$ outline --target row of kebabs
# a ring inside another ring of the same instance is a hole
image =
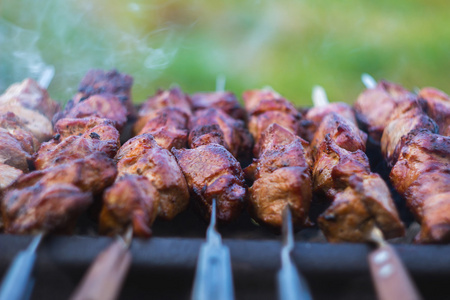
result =
[[[210,216],[212,199],[217,199],[217,218],[225,222],[235,219],[246,206],[257,221],[273,227],[281,227],[283,209],[289,205],[296,227],[310,226],[308,215],[313,193],[328,200],[331,205],[318,218],[319,225],[329,241],[364,241],[374,226],[382,230],[386,238],[401,236],[404,230],[387,185],[378,174],[371,172],[366,150],[366,141],[380,148],[391,169],[391,183],[405,199],[422,226],[418,242],[450,242],[450,99],[442,92],[427,87],[416,95],[395,84],[382,81],[375,87],[362,93],[353,108],[345,103],[335,103],[299,112],[289,101],[270,89],[248,91],[243,94],[245,109],[240,106],[236,97],[230,92],[199,93],[189,96],[177,88],[159,92],[142,104],[138,111],[134,110],[130,93],[132,77],[113,71],[92,70],[83,78],[78,92],[62,111],[46,92],[30,79],[11,87],[0,97],[0,133],[5,141],[0,148],[0,181],[2,193],[2,216],[5,233],[68,232],[74,228],[78,216],[95,203],[101,203],[99,223],[101,234],[121,234],[131,226],[136,236],[150,236],[152,224],[157,217],[169,220],[188,207],[189,199],[207,220]],[[120,146],[120,136],[125,137],[129,124],[133,124],[133,137]]]

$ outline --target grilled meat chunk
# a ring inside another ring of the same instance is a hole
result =
[[[122,146],[115,157],[118,169],[118,179],[128,174],[132,174],[145,176],[155,187],[159,195],[160,200],[159,203],[158,216],[164,219],[170,220],[174,218],[177,214],[186,209],[189,202],[189,193],[186,181],[174,156],[167,150],[159,146],[153,137],[149,134],[142,134],[131,139]]]
[[[7,133],[11,134],[21,145],[22,149],[30,154],[34,153],[39,149],[40,143],[30,131],[26,129],[25,125],[13,112],[9,112],[3,115],[0,115],[0,132]]]
[[[85,211],[92,202],[92,196],[100,193],[113,182],[117,172],[113,160],[100,153],[96,153],[84,159],[73,160],[68,163],[40,171],[35,171],[21,176],[6,190],[2,208],[2,214],[6,232],[26,234],[41,232],[70,232],[74,227],[76,220],[81,213]]]
[[[23,129],[28,131],[41,143],[46,141],[50,139],[53,134],[53,130],[52,125],[50,120],[39,112],[25,107],[17,103],[9,103],[4,105],[0,105],[0,115],[13,114],[16,116],[17,120],[21,125]]]
[[[92,197],[91,193],[83,192],[75,186],[70,184],[47,184],[44,182],[40,182],[35,185],[19,190],[12,190],[5,194],[2,204],[2,212],[4,225],[6,233],[17,234],[32,234],[42,232],[60,232],[65,233],[73,230],[77,217],[92,203]]]
[[[141,118],[137,123],[135,128],[139,128],[141,124],[140,121],[144,119],[147,120],[145,124],[137,133],[139,135],[146,133],[151,134],[160,146],[165,149],[170,150],[174,147],[178,149],[186,147],[188,138],[188,129],[187,131],[189,117],[180,110],[176,108],[168,108],[170,107],[157,110],[155,114],[151,114],[151,117],[147,118]]]
[[[148,99],[144,102],[139,110],[139,118],[144,117],[160,109],[170,107],[176,108],[180,110],[184,113],[189,116],[192,114],[191,102],[188,95],[184,94],[180,88],[176,87],[169,90],[160,90],[153,96]],[[136,131],[140,131],[141,128],[136,128]]]
[[[0,147],[0,163],[3,163],[19,169],[24,172],[28,172],[28,161],[31,161],[31,155],[26,151],[22,148],[21,143],[14,138],[14,136],[9,133],[0,131],[0,140],[2,141]]]
[[[310,170],[304,167],[283,167],[263,176],[259,179],[255,181],[249,189],[249,201],[251,205],[250,211],[253,217],[257,220],[275,228],[282,228],[282,215],[286,205],[290,208],[293,218],[294,225],[298,227],[304,227],[309,223],[307,218],[312,197]]]
[[[94,95],[105,94],[110,94],[115,95],[126,108],[128,117],[134,115],[134,107],[131,96],[131,89],[133,82],[133,78],[126,74],[117,72],[117,70],[112,70],[108,71],[92,69],[85,76],[81,81],[78,89],[78,93],[74,99],[74,105]]]
[[[173,152],[183,172],[192,196],[195,200],[195,203],[200,212],[206,219],[210,219],[211,211],[212,199],[215,198],[217,202],[217,220],[226,222],[236,218],[240,213],[245,204],[246,196],[246,190],[243,172],[238,162],[223,146],[216,144],[209,144],[200,146],[194,149],[173,149]]]
[[[248,155],[252,148],[252,137],[246,128],[243,121],[232,118],[221,110],[213,108],[207,108],[209,109],[200,110],[196,112],[190,122],[190,128],[191,132],[189,136],[189,143],[192,149],[195,144],[200,144],[195,140],[202,136],[198,133],[208,131],[202,127],[213,128],[210,126],[217,124],[219,127],[223,135],[225,148],[230,151],[233,156],[239,159],[240,158]]]
[[[240,120],[246,120],[247,116],[246,112],[239,103],[237,98],[232,92],[208,92],[196,93],[190,96],[192,104],[193,110],[201,110],[211,108],[219,109],[235,119]]]
[[[95,117],[108,119],[114,121],[117,129],[120,130],[123,128],[127,120],[127,115],[128,113],[126,108],[120,101],[118,97],[111,94],[102,94],[98,95],[93,95],[88,98],[65,110],[64,114],[64,118],[78,118]]]
[[[400,220],[387,186],[378,174],[371,173],[367,156],[359,149],[353,152],[340,147],[336,143],[330,136],[326,135],[324,141],[318,150],[313,170],[313,177],[314,191],[321,193],[333,201],[331,205],[318,219],[320,227],[329,241],[336,242],[342,241],[353,242],[360,242],[366,240],[369,233],[373,226],[377,226],[382,231],[386,238],[398,237],[404,234],[404,227]]]
[[[119,133],[116,128],[112,126],[112,122],[108,120],[96,118],[85,118],[83,119],[61,119],[55,126],[58,133],[53,140],[43,144],[36,155],[35,162],[36,169],[42,169],[71,161],[75,159],[82,158],[96,152],[101,152],[113,158],[120,146]]]
[[[404,145],[402,148],[397,162],[392,169],[390,176],[391,181],[398,192],[404,196],[408,205],[418,220],[421,224],[421,231],[417,237],[417,241],[421,243],[450,243],[450,137],[442,136],[431,132],[425,129],[411,131],[404,139]]]
[[[354,152],[348,151],[340,147],[327,135],[317,152],[314,166],[312,171],[313,179],[313,191],[324,195],[332,201],[338,192],[346,187],[346,182],[343,178],[358,173],[366,174],[370,173],[369,162],[367,157],[361,149]]]
[[[450,98],[447,94],[437,89],[428,87],[421,90],[417,96],[427,102],[427,112],[430,117],[436,122],[439,127],[439,134],[446,136],[450,136]]]
[[[249,115],[249,130],[255,141],[255,153],[259,147],[258,142],[263,133],[271,124],[276,123],[284,127],[289,130],[294,134],[303,136],[301,122],[301,115],[291,103],[273,91],[267,90],[252,90],[244,92],[243,97],[246,109]]]
[[[432,132],[438,132],[438,128],[435,122],[431,118],[427,116],[423,110],[423,103],[419,101],[408,101],[397,106],[391,113],[391,117],[386,126],[381,139],[381,151],[386,160],[389,167],[392,167],[396,162],[399,154],[403,146],[405,141],[404,137],[412,130],[422,128],[430,130]]]
[[[21,170],[3,163],[0,163],[0,198],[1,200],[2,191],[4,190],[16,181],[23,173]]]
[[[355,124],[357,123],[355,115],[353,110],[351,106],[345,103],[339,102],[331,103],[325,106],[313,107],[308,110],[302,123],[302,124],[305,129],[304,131],[306,135],[305,138],[308,141],[312,141],[313,137],[322,121],[325,117],[331,113],[335,113],[344,118]]]
[[[337,193],[332,204],[318,219],[319,225],[329,242],[365,242],[374,225],[379,228],[387,239],[404,235],[404,227],[399,217],[388,188],[385,183],[378,174],[370,173],[372,174],[357,174],[349,176],[347,186],[344,190]]]
[[[72,160],[66,163],[44,169],[31,172],[20,177],[10,188],[13,189],[22,189],[33,186],[39,182],[47,184],[71,184],[77,187],[84,192],[90,191],[95,195],[100,194],[102,191],[113,183],[117,173],[116,167],[113,160],[100,152],[96,152],[86,157]]]
[[[126,230],[127,226],[131,225],[133,229],[133,235],[143,237],[150,237],[152,233],[151,227],[157,216],[160,204],[160,194],[151,182],[146,177],[132,174],[126,174],[119,179],[114,185],[106,190],[103,199],[103,206],[100,215],[100,233],[110,235],[123,234]]]
[[[296,167],[309,168],[310,164],[309,165],[308,155],[305,149],[308,145],[308,143],[285,128],[275,123],[270,125],[263,134],[260,145],[260,156],[253,163],[244,170],[247,177],[253,180],[256,180],[281,168],[288,167]]]
[[[60,105],[55,101],[51,99],[47,91],[39,86],[38,83],[31,79],[25,79],[23,82],[11,85],[4,94],[0,96],[0,106],[6,105],[17,104],[27,109],[36,111],[40,113],[46,117],[50,120],[52,119],[53,115],[60,111]]]
[[[250,212],[255,219],[275,228],[281,228],[282,224],[282,215],[286,206],[289,206],[293,216],[294,225],[298,227],[306,226],[307,222],[307,218],[312,196],[312,186],[309,167],[302,144],[306,142],[278,124],[274,123],[267,128],[260,140],[261,146],[259,158],[251,165],[245,169],[246,175],[256,181],[253,184],[249,189]]]
[[[390,119],[392,111],[402,102],[409,101],[416,98],[413,94],[408,91],[401,86],[393,83],[381,80],[375,88],[365,90],[358,98],[354,105],[357,117],[363,128],[368,134],[374,144],[379,145],[384,129]]]
[[[359,150],[366,151],[366,146],[367,135],[362,131],[352,122],[333,112],[324,117],[324,118],[320,124],[311,142],[311,151],[314,157],[319,147],[324,140],[327,134],[339,147],[352,152]]]

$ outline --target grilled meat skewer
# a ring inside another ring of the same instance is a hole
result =
[[[355,242],[365,242],[368,233],[375,226],[381,229],[387,238],[397,237],[404,234],[404,227],[400,220],[387,186],[378,174],[370,172],[368,159],[364,152],[366,139],[365,133],[361,132],[349,118],[345,118],[332,111],[324,117],[315,134],[312,143],[313,149],[314,166],[312,171],[314,192],[324,195],[333,202],[318,219],[320,227],[329,241],[336,242],[342,241]]]

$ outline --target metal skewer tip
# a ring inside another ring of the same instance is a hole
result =
[[[216,92],[221,92],[225,91],[226,80],[226,76],[223,74],[218,74],[216,78]]]
[[[40,77],[38,80],[38,83],[42,88],[47,89],[51,82],[55,74],[55,67],[51,65],[50,65],[45,68]]]
[[[366,88],[371,89],[375,88],[377,86],[377,82],[376,81],[372,76],[367,73],[363,73],[361,76],[361,80],[366,87]]]
[[[325,89],[321,86],[320,85],[316,85],[313,87],[312,94],[312,98],[314,106],[315,107],[323,107],[328,105],[329,103]]]

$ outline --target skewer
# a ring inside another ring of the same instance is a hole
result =
[[[207,230],[207,241],[201,247],[196,270],[192,295],[191,300],[209,300],[213,299],[222,300],[234,300],[234,294],[230,255],[229,248],[222,244],[222,240],[220,235],[216,229],[216,199],[213,199],[212,203],[210,223]]]
[[[375,88],[377,84],[376,80],[370,75],[367,73],[363,73],[361,76],[361,80],[366,87],[366,88],[371,89]]]
[[[131,244],[133,231],[132,226],[129,226],[123,236],[118,236],[115,242],[99,254],[83,278],[80,284],[70,298],[72,300],[101,299],[110,300],[117,299],[118,297],[132,261],[132,256],[129,248]]]
[[[0,300],[25,300],[30,298],[34,283],[33,273],[35,260],[36,260],[36,251],[45,234],[41,233],[34,237],[31,243],[26,250],[21,251],[16,255],[5,276],[0,291]]]
[[[16,255],[7,272],[0,288],[0,300],[25,300],[30,298],[34,283],[33,272],[36,259],[36,252],[41,242],[45,236],[47,232],[42,232],[35,236],[26,250],[21,251]],[[54,76],[55,72],[55,68],[51,65],[44,70],[38,80],[38,84],[45,89],[48,87]]]
[[[305,300],[311,300],[312,298],[307,283],[298,271],[292,258],[292,252],[294,248],[294,241],[292,219],[292,215],[288,205],[283,212],[283,226],[282,228],[283,244],[281,252],[281,268],[277,274],[278,298],[281,300],[296,300],[300,299]]]
[[[369,254],[368,259],[372,277],[379,300],[409,299],[414,300],[422,299],[401,260],[393,247],[384,240],[383,233],[378,227],[374,226],[367,236],[367,242],[375,243],[378,249],[374,250]],[[368,74],[365,73],[360,77],[367,88],[374,88],[377,82]],[[328,100],[326,98],[318,99],[313,99],[313,103],[321,103]],[[324,97],[319,93],[313,93],[313,97]]]

